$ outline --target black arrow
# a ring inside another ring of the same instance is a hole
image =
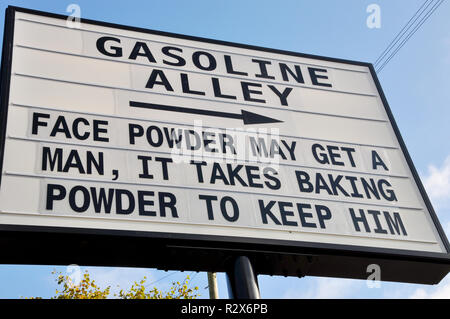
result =
[[[260,124],[282,122],[282,121],[247,111],[241,109],[241,114],[222,112],[207,110],[175,106],[156,104],[152,103],[148,103],[133,101],[129,102],[130,107],[134,107],[152,109],[167,111],[186,113],[220,117],[238,119],[243,120],[244,124]]]

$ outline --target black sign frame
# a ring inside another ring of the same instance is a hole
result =
[[[373,78],[391,124],[411,172],[446,250],[446,253],[439,253],[333,244],[220,236],[113,230],[64,227],[8,225],[0,224],[0,263],[66,265],[71,264],[113,266],[152,267],[163,269],[224,272],[235,256],[246,255],[251,259],[257,274],[292,276],[301,277],[305,275],[365,279],[369,276],[367,265],[376,264],[381,267],[381,280],[390,281],[432,284],[439,283],[450,270],[450,246],[448,240],[422,184],[395,121],[372,64],[293,52],[145,29],[86,19],[81,19],[81,23],[134,31],[177,38],[293,56],[368,67]],[[9,100],[15,12],[20,12],[53,18],[66,20],[68,16],[10,6],[6,10],[1,70],[0,141],[0,173],[2,168]]]

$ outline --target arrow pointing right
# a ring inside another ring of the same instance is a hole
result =
[[[244,124],[263,124],[272,123],[283,122],[283,121],[275,119],[265,116],[251,112],[243,110],[241,110],[241,113]]]
[[[275,123],[283,121],[275,119],[248,111],[241,110],[241,114],[222,112],[200,109],[191,108],[158,104],[141,102],[133,101],[129,102],[130,107],[134,107],[152,109],[175,112],[195,114],[218,117],[227,118],[239,119],[243,120],[244,125],[259,124]]]

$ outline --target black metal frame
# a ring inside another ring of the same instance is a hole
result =
[[[365,279],[369,275],[366,271],[368,265],[374,263],[380,265],[382,270],[381,280],[434,284],[444,278],[450,270],[450,245],[410,157],[378,80],[372,64],[293,52],[145,29],[85,19],[81,19],[81,23],[121,29],[242,48],[287,55],[368,67],[373,78],[389,119],[419,190],[447,252],[439,253],[345,245],[253,238],[184,234],[61,227],[5,225],[0,225],[0,263],[49,264],[73,264],[146,267],[155,267],[166,270],[171,269],[205,271],[226,271],[237,256],[245,255],[251,259],[257,274],[295,276],[314,275]],[[10,85],[15,11],[65,20],[68,16],[10,6],[6,10],[1,72],[0,141],[0,173],[2,168]]]

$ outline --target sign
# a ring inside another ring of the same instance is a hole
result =
[[[242,242],[241,250],[249,244],[305,249],[318,258],[314,265],[341,256],[343,264],[349,261],[342,252],[356,252],[372,258],[382,255],[440,265],[440,270],[426,281],[439,281],[448,271],[449,245],[410,159],[375,75],[371,64],[313,56],[82,20],[80,28],[69,28],[65,17],[10,7],[4,43],[2,85],[3,154],[0,196],[0,221],[4,228],[33,232],[58,229],[61,233],[93,232],[150,237],[154,236],[205,241],[229,242]],[[350,271],[315,271],[312,262],[311,274],[358,277]],[[327,250],[327,259],[318,253],[322,248]],[[411,274],[407,280],[423,280]],[[387,280],[400,280],[393,275]]]

